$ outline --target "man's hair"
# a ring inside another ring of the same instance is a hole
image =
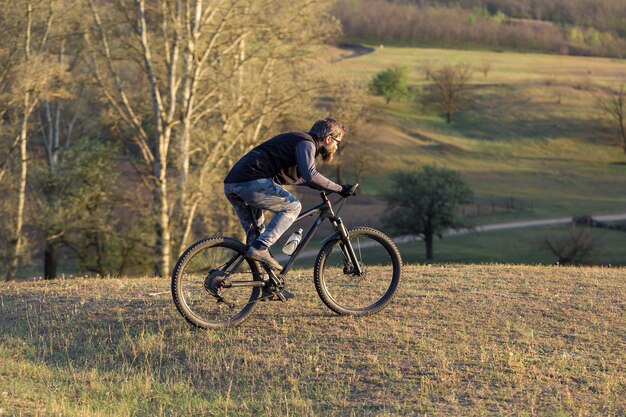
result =
[[[326,118],[324,119],[317,120],[311,128],[308,133],[316,139],[319,140],[325,138],[328,134],[336,139],[341,140],[346,130],[345,126],[335,119],[331,118]]]

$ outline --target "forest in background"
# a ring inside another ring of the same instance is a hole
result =
[[[353,36],[343,17],[343,34],[338,19],[342,8],[357,8],[350,18],[372,17],[369,28],[379,30],[381,39],[392,31],[442,30],[427,34],[432,42],[455,44],[457,37],[466,39],[465,47],[485,46],[482,36],[497,42],[508,39],[527,50],[529,40],[548,51],[553,39],[545,34],[563,35],[564,26],[550,22],[533,22],[551,29],[515,31],[515,20],[527,16],[489,2],[474,4],[462,2],[449,7],[425,1],[413,4],[378,0],[307,2],[292,4],[286,0],[255,4],[236,0],[183,0],[101,2],[92,0],[21,0],[0,2],[0,162],[0,261],[0,274],[5,278],[36,275],[50,277],[66,272],[111,275],[168,274],[177,255],[199,237],[218,234],[238,235],[240,227],[222,193],[222,179],[227,169],[241,155],[274,132],[307,129],[315,119],[330,113],[350,126],[350,140],[338,153],[337,164],[326,169],[342,183],[347,175],[359,178],[382,158],[373,139],[380,136],[380,120],[374,129],[367,113],[371,103],[364,80],[341,81],[327,44],[346,42]],[[625,41],[605,25],[607,43],[596,48],[613,48]],[[601,30],[577,26],[587,49]],[[510,31],[510,38],[500,37],[497,31]],[[410,24],[418,16],[425,24]],[[531,13],[548,10],[533,6]]]
[[[577,55],[622,57],[626,51],[626,28],[623,24],[626,14],[626,1],[578,0],[561,0],[550,2],[530,0],[365,0],[340,0],[332,10],[342,23],[346,40],[353,42],[388,43],[417,46],[472,48],[476,47],[495,48]]]
[[[464,8],[486,8],[492,15],[500,11],[511,17],[517,18],[541,20],[557,23],[584,26],[592,26],[600,30],[614,30],[622,36],[626,35],[626,27],[622,24],[626,13],[626,1],[622,0],[553,0],[549,1],[531,0],[406,0],[406,2],[422,6],[429,5],[443,5],[451,7],[458,6]]]
[[[104,275],[169,274],[174,258],[199,236],[240,232],[240,227],[223,195],[222,182],[226,169],[240,156],[268,135],[282,130],[306,129],[319,117],[318,96],[345,96],[345,86],[334,85],[325,70],[325,41],[341,32],[336,20],[328,14],[330,1],[291,2],[286,0],[253,3],[236,0],[168,0],[149,2],[142,0],[106,2],[91,0],[21,0],[0,2],[0,152],[0,217],[0,273],[7,278],[44,272],[45,277],[55,277],[59,269]]]

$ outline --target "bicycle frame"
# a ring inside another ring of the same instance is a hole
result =
[[[337,232],[326,239],[328,240],[335,236],[339,237],[343,241],[340,245],[342,251],[345,259],[351,262],[357,274],[361,275],[363,271],[352,246],[348,238],[348,234],[340,217],[336,216],[332,208],[332,204],[325,192],[323,190],[320,194],[322,199],[322,203],[300,214],[294,223],[319,213],[317,218],[308,230],[300,243],[283,268],[280,274],[277,277],[270,268],[264,268],[271,278],[275,278],[281,281],[288,273],[300,254],[306,247],[315,235],[320,225],[325,219],[329,219],[334,228]],[[223,271],[227,271],[236,261],[236,264],[227,274],[234,272],[243,262],[245,258],[237,254],[227,262],[223,267]],[[239,281],[232,281],[226,285],[232,287],[241,286],[264,286],[263,282]]]
[[[357,270],[358,274],[362,273],[361,267],[357,260],[356,255],[349,241],[347,232],[340,217],[336,216],[332,208],[332,205],[325,192],[321,191],[320,195],[322,199],[322,203],[304,212],[296,219],[294,223],[311,216],[319,213],[318,217],[309,229],[283,269],[280,275],[284,277],[289,271],[301,252],[305,249],[308,244],[315,235],[320,225],[325,219],[329,219],[334,228],[343,242],[342,249],[347,260],[350,260]],[[331,235],[328,239],[335,235]]]

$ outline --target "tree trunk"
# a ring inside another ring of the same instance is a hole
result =
[[[447,111],[446,116],[447,123],[451,123],[451,114],[452,113],[448,112]]]
[[[57,262],[56,245],[50,242],[46,242],[46,246],[44,254],[44,279],[55,279],[57,276]]]
[[[154,172],[158,174],[158,184],[153,191],[157,223],[155,223],[156,241],[156,248],[157,263],[155,269],[155,276],[165,277],[170,271],[171,243],[171,239],[169,223],[169,211],[167,193],[167,181],[166,172],[167,168],[166,161],[160,161]],[[165,159],[166,155],[160,154],[159,159]]]
[[[619,125],[619,131],[620,135],[622,138],[622,148],[624,148],[624,153],[626,153],[626,128],[624,125],[624,118],[622,117],[623,111],[623,110],[624,109],[620,110]]]
[[[15,231],[12,243],[13,245],[12,257],[10,261],[6,279],[7,281],[13,279],[16,275],[22,253],[22,247],[24,211],[26,192],[26,188],[28,165],[27,142],[28,119],[31,111],[30,91],[24,91],[23,104],[23,117],[19,137],[21,165],[20,180],[18,188],[18,196]],[[32,15],[33,7],[30,1],[27,5],[27,19],[25,31],[25,37],[24,50],[25,60],[28,64],[30,57],[30,50]]]
[[[426,259],[427,261],[431,261],[434,259],[433,254],[433,233],[427,233],[424,238],[425,243],[426,247]]]
[[[20,179],[18,189],[18,195],[16,219],[16,223],[14,235],[12,242],[13,245],[12,256],[7,274],[7,280],[11,280],[15,278],[22,254],[23,234],[24,210],[26,194],[26,189],[28,165],[27,142],[27,135],[30,100],[30,95],[27,91],[24,96],[24,111],[20,134],[20,156],[21,164]]]

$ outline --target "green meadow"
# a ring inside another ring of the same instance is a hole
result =
[[[424,107],[413,98],[385,105],[383,98],[372,98],[372,117],[378,128],[375,137],[379,146],[377,175],[365,176],[364,190],[379,194],[388,188],[388,172],[431,164],[459,170],[474,190],[477,201],[482,202],[511,197],[523,199],[532,204],[532,213],[512,213],[498,218],[538,218],[585,213],[621,213],[626,205],[626,158],[617,138],[602,120],[595,96],[601,88],[618,87],[626,81],[626,62],[622,60],[523,53],[386,47],[378,47],[371,53],[343,60],[336,64],[337,73],[346,79],[367,83],[376,72],[395,66],[407,67],[413,90],[419,94],[428,82],[423,71],[425,67],[464,63],[475,69],[470,84],[469,104],[454,115],[451,125],[434,109]],[[480,69],[484,62],[490,62],[490,69],[486,77]],[[478,221],[487,223],[493,220],[487,217]]]
[[[464,235],[448,236],[435,242],[434,253],[436,262],[451,263],[497,263],[554,264],[557,259],[545,244],[546,238],[555,241],[568,239],[570,226],[533,227],[475,233]],[[626,258],[624,254],[624,245],[626,245],[626,234],[622,231],[597,229],[590,232],[595,243],[584,263],[589,264],[614,265],[626,265]],[[425,249],[422,241],[398,245],[404,260],[408,263],[425,263]]]

